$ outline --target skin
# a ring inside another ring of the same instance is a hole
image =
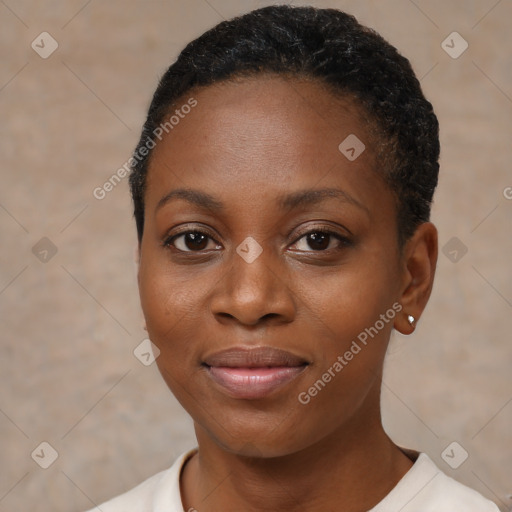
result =
[[[378,167],[360,110],[350,99],[336,99],[317,82],[261,77],[221,83],[194,91],[198,104],[156,147],[151,159],[145,198],[145,228],[140,246],[139,289],[149,337],[162,351],[156,362],[167,384],[194,421],[199,451],[185,466],[180,482],[184,510],[303,511],[343,510],[347,512],[365,512],[381,501],[412,466],[412,461],[388,438],[381,425],[380,394],[383,363],[392,328],[409,335],[414,329],[407,321],[408,313],[419,319],[431,292],[437,257],[437,232],[432,223],[422,223],[402,250],[398,248],[396,210],[392,193],[377,174]],[[201,362],[212,353],[232,346],[265,346],[282,348],[311,362],[299,376],[265,398],[254,400],[232,398],[213,384]],[[366,328],[374,324],[396,302],[404,308],[305,406],[298,401],[299,392],[307,391]],[[328,187],[340,189],[352,199],[329,198],[288,211],[281,208],[276,198],[293,191]],[[210,194],[225,207],[213,212],[183,199],[174,199],[157,209],[160,199],[176,188],[191,188]],[[365,152],[350,162],[337,147],[351,133],[366,144]],[[250,235],[264,250],[256,260],[248,264],[235,250]],[[320,246],[304,234],[329,228],[349,240],[344,244],[331,236]],[[198,228],[209,236],[199,248],[182,236],[170,243],[168,237]]]

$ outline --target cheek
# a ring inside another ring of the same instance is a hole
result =
[[[348,274],[339,273],[323,291],[315,287],[307,293],[303,291],[302,296],[309,315],[308,324],[317,327],[315,335],[315,364],[296,397],[306,415],[312,418],[322,417],[322,432],[326,433],[336,425],[343,424],[360,411],[378,407],[381,371],[396,311],[392,308],[393,297],[389,290],[387,275],[384,268],[381,273],[373,272],[370,280],[367,272]]]
[[[139,275],[139,289],[142,308],[146,322],[149,338],[161,350],[156,363],[164,380],[175,396],[185,409],[190,410],[190,393],[186,391],[190,383],[195,377],[194,372],[199,371],[197,360],[198,332],[200,332],[200,320],[201,287],[194,287],[194,282],[189,278],[184,277],[183,273],[171,273],[168,265],[148,260],[141,267]]]
[[[216,269],[201,270],[193,265],[187,266],[172,265],[164,254],[147,251],[145,260],[141,264],[139,275],[139,290],[141,303],[150,339],[160,350],[161,357],[158,358],[157,363],[172,371],[176,378],[187,370],[188,374],[197,368],[201,351],[208,342],[211,324],[208,301],[212,289],[221,276]]]
[[[187,334],[187,330],[183,329],[183,325],[192,323],[198,315],[197,305],[200,300],[200,293],[183,274],[172,273],[169,266],[157,258],[148,257],[141,265],[139,273],[139,289],[141,304],[150,337],[161,351],[166,351],[171,344],[176,345],[173,350],[189,345],[184,343],[177,343]]]
[[[316,340],[315,349],[316,364],[303,391],[320,407],[328,407],[329,401],[346,405],[350,411],[356,408],[373,384],[376,377],[380,374],[394,320],[400,307],[396,301],[396,276],[388,268],[393,268],[390,262],[380,262],[374,259],[369,259],[363,264],[344,269],[340,268],[321,281],[312,281],[306,276],[302,276],[297,285],[305,311],[308,316],[307,322],[310,326],[310,332],[316,334],[312,338]],[[325,391],[322,382],[326,383]],[[318,384],[308,392],[321,379]]]
[[[187,317],[195,312],[194,304],[196,304],[201,291],[194,283],[194,268],[190,267],[185,269],[172,263],[166,250],[151,242],[152,238],[156,238],[153,229],[148,229],[147,239],[143,245],[142,256],[139,269],[139,289],[141,304],[148,327],[152,327],[155,332],[164,329],[170,330],[173,326],[179,327],[179,319]]]
[[[304,273],[297,276],[294,289],[310,319],[323,329],[332,338],[339,341],[346,341],[353,339],[366,328],[371,327],[392,305],[398,296],[395,292],[397,288],[397,279],[395,273],[388,269],[392,268],[391,262],[380,262],[374,259],[368,259],[364,262],[334,269],[328,274],[319,279]]]

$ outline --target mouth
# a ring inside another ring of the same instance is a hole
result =
[[[241,399],[261,399],[289,383],[301,374],[310,363],[305,359],[283,350],[270,347],[238,348],[234,347],[208,356],[202,364],[206,369],[209,376],[229,397]]]

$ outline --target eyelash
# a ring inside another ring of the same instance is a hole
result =
[[[301,252],[328,253],[334,250],[341,250],[342,248],[350,246],[352,242],[349,238],[329,228],[323,227],[317,227],[309,230],[303,233],[294,241],[292,245],[296,244],[303,238],[312,233],[318,234],[319,233],[331,236],[338,240],[341,247],[333,249],[316,250],[306,251],[298,251]],[[168,249],[172,247],[182,254],[187,253],[196,254],[200,254],[205,250],[194,251],[190,250],[184,251],[176,248],[173,243],[178,237],[192,233],[201,235],[205,235],[211,240],[220,245],[209,232],[197,229],[188,229],[168,237],[163,242],[163,246]]]

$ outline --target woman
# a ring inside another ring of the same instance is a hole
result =
[[[431,294],[437,258],[437,228],[429,221],[431,204],[438,177],[439,140],[437,119],[408,62],[380,36],[339,10],[272,6],[223,22],[188,45],[163,77],[155,93],[132,163],[130,181],[139,241],[139,290],[149,336],[160,352],[156,362],[168,386],[193,419],[199,448],[182,455],[171,468],[150,478],[136,488],[96,508],[104,512],[153,511],[248,511],[441,512],[498,511],[494,504],[443,474],[427,455],[396,446],[383,430],[380,411],[380,391],[384,358],[392,330],[412,334]]]

